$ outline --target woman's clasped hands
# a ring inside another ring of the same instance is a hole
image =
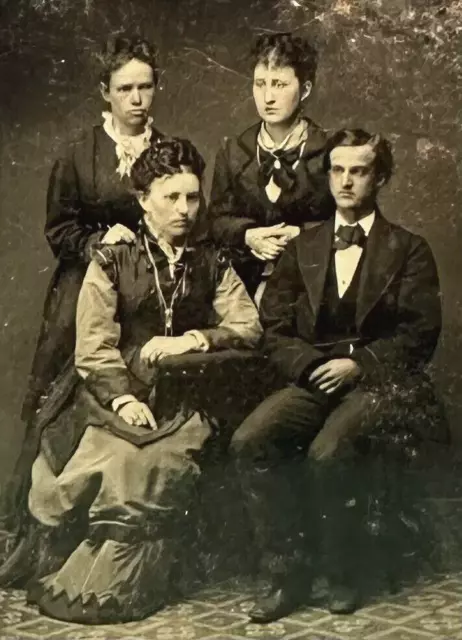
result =
[[[254,256],[263,261],[268,261],[275,260],[282,252],[289,241],[297,236],[300,232],[300,228],[296,226],[281,223],[267,227],[260,227],[248,229],[245,234],[245,242]]]

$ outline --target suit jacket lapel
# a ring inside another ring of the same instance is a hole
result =
[[[304,251],[303,242],[303,236],[301,236],[301,244],[299,257],[301,274],[304,280],[311,306],[314,320],[316,322],[320,307],[324,290],[328,267],[332,251],[334,231],[334,217],[316,228],[316,236],[309,241],[311,246],[308,251]]]
[[[400,267],[402,263],[404,249],[394,228],[378,213],[370,232],[367,242],[367,248],[360,277],[357,303],[356,320],[357,329],[359,330],[366,317],[378,301],[391,282],[396,272]]]

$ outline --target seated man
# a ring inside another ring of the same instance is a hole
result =
[[[168,589],[175,534],[189,510],[195,482],[200,472],[199,455],[212,434],[212,422],[202,408],[185,403],[182,391],[173,385],[167,397],[156,388],[157,363],[169,355],[232,348],[254,348],[263,333],[255,307],[236,273],[207,244],[191,246],[187,242],[198,212],[204,163],[194,146],[185,139],[158,140],[140,156],[132,168],[132,180],[145,213],[135,243],[97,249],[85,277],[78,302],[75,366],[83,381],[75,392],[74,399],[42,433],[40,453],[34,463],[28,503],[34,526],[29,527],[28,544],[22,545],[22,557],[28,551],[31,566],[39,549],[75,511],[88,515],[88,533],[57,572],[47,575],[39,564],[29,597],[46,614],[56,618],[89,623],[114,622],[144,617],[164,604]],[[19,548],[7,567],[13,577],[20,553]]]
[[[353,482],[360,448],[370,435],[405,428],[421,440],[447,441],[448,433],[424,369],[434,351],[441,328],[441,306],[438,276],[431,250],[424,239],[384,219],[375,201],[379,190],[391,177],[393,160],[388,141],[360,130],[341,130],[327,144],[324,166],[337,207],[335,218],[305,232],[289,244],[266,288],[260,311],[266,346],[272,360],[290,383],[266,399],[235,432],[231,445],[257,529],[270,556],[271,591],[258,601],[249,615],[254,622],[268,622],[291,612],[301,600],[303,589],[294,577],[307,578],[306,549],[311,533],[316,532],[320,509],[313,510],[314,497],[321,495],[323,536],[330,567],[330,611],[337,613],[350,613],[358,606],[352,545],[357,535]]]

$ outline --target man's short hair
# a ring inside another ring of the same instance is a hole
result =
[[[393,171],[394,162],[391,144],[388,140],[379,134],[371,134],[361,129],[342,129],[333,134],[326,143],[323,161],[323,168],[326,173],[330,170],[331,166],[330,154],[334,148],[342,146],[355,146],[370,145],[375,151],[374,169],[376,174],[377,180],[382,180],[385,185],[391,178]]]

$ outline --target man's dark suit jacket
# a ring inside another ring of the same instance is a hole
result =
[[[410,400],[430,407],[435,400],[431,383],[423,371],[436,347],[441,328],[441,301],[438,275],[432,252],[424,239],[388,221],[378,214],[369,235],[360,279],[356,313],[356,327],[358,340],[350,357],[358,363],[363,374],[360,384],[379,393],[393,395],[398,388],[409,406]],[[267,285],[260,308],[261,320],[265,330],[265,345],[273,361],[286,379],[304,386],[309,374],[319,364],[334,356],[326,354],[326,346],[319,343],[317,325],[334,238],[334,219],[304,232],[288,245]],[[424,437],[446,442],[449,436],[443,420],[433,420],[428,425],[417,419],[417,428]]]

